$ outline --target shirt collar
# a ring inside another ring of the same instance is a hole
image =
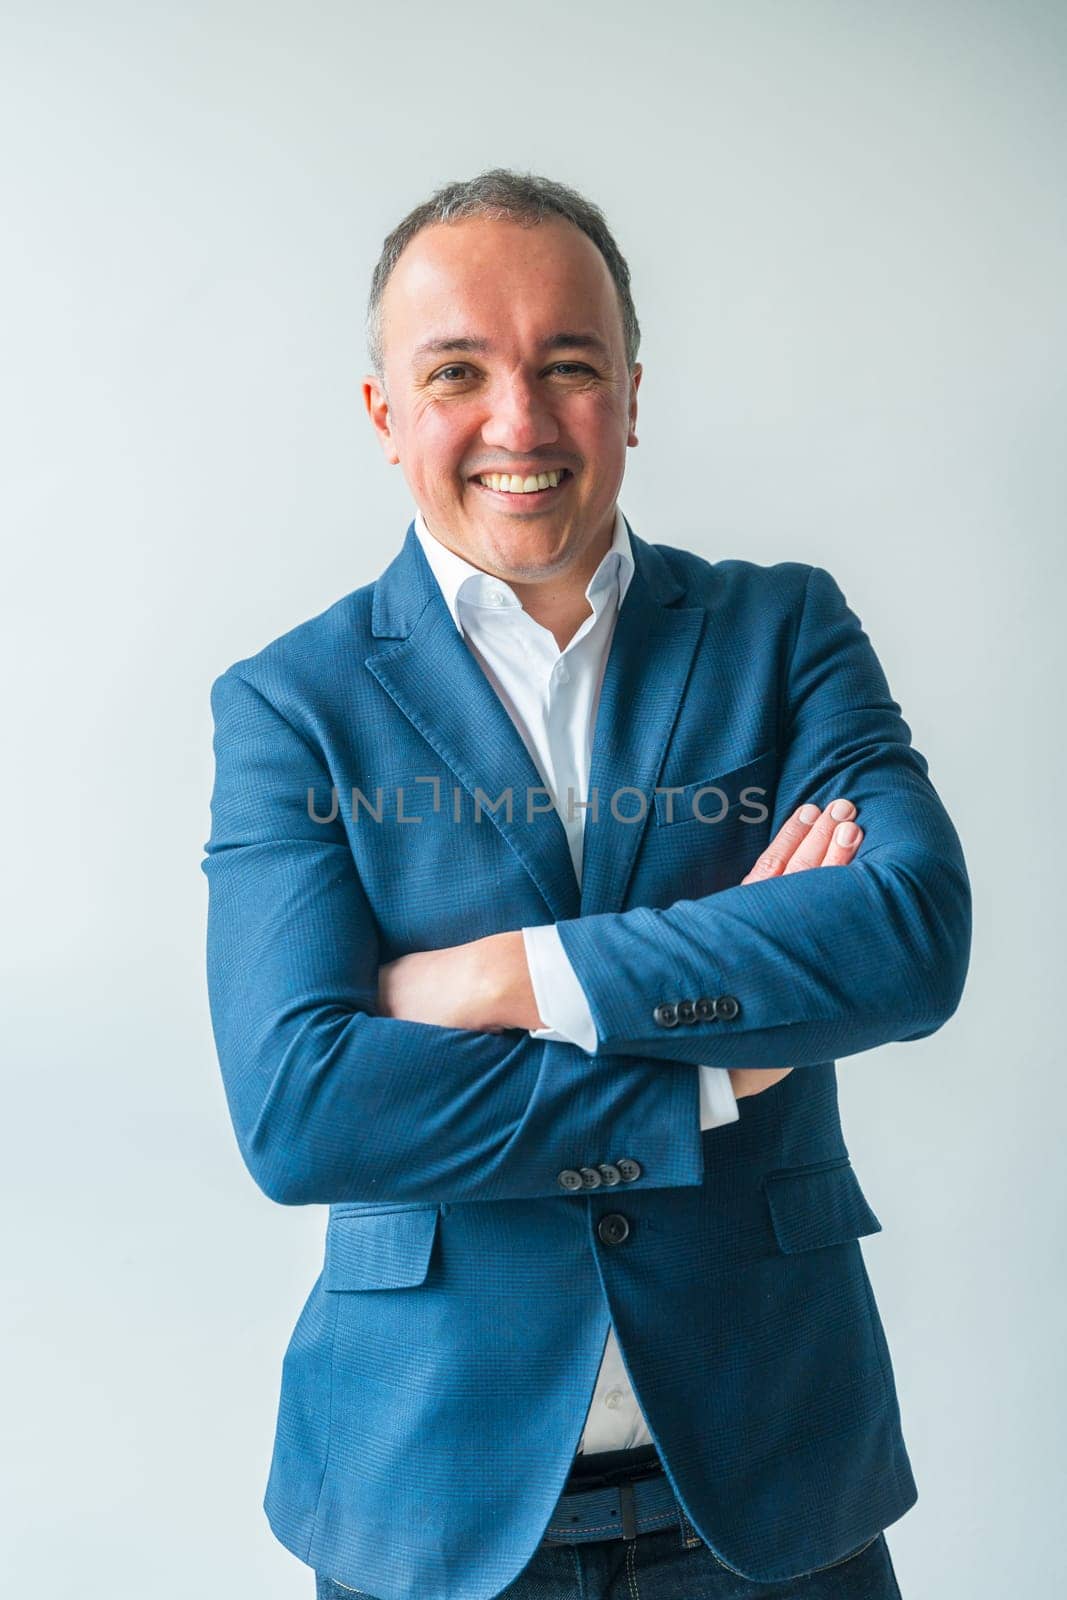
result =
[[[502,612],[506,609],[521,609],[521,604],[509,584],[478,568],[447,547],[430,532],[419,509],[414,520],[415,531],[460,635],[464,633],[460,612],[460,605],[489,605]],[[628,529],[621,511],[617,506],[612,542],[588,583],[585,593],[595,612],[599,597],[618,575],[616,607],[620,609],[634,572],[634,561]],[[494,592],[505,596],[504,606],[489,598]]]

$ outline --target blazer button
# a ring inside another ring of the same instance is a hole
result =
[[[679,1001],[676,1006],[678,1021],[683,1024],[690,1024],[696,1021],[696,1015],[694,1003],[688,1000]]]
[[[582,1186],[589,1189],[595,1188],[600,1186],[602,1182],[601,1175],[597,1169],[592,1167],[583,1167],[580,1169],[580,1175]]]
[[[621,1179],[621,1173],[619,1167],[612,1163],[603,1163],[599,1165],[598,1169],[605,1185],[616,1185]]]
[[[694,1003],[695,1016],[700,1020],[716,1020],[716,1000],[711,997],[704,996],[697,999]]]
[[[616,1165],[623,1180],[627,1182],[634,1181],[642,1175],[642,1169],[639,1163],[631,1158],[622,1158],[617,1161]]]
[[[561,1188],[570,1191],[580,1189],[583,1185],[583,1180],[579,1171],[572,1169],[564,1169],[558,1175],[558,1182]]]
[[[670,1028],[676,1026],[678,1021],[677,1007],[671,1003],[664,1003],[656,1006],[653,1012],[653,1020],[660,1026]]]
[[[602,1217],[598,1223],[597,1229],[598,1235],[602,1242],[609,1245],[615,1245],[624,1242],[628,1236],[630,1231],[629,1224],[626,1218],[620,1214],[610,1213]]]
[[[726,995],[717,998],[715,1002],[716,1016],[724,1020],[733,1020],[738,1015],[740,1008],[738,1000],[734,996]]]

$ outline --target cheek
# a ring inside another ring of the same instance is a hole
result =
[[[418,420],[414,436],[415,452],[420,459],[424,470],[455,473],[471,453],[472,427],[460,413],[459,408],[446,408],[428,409]]]
[[[608,451],[625,443],[625,438],[629,430],[629,416],[625,398],[621,399],[618,395],[600,390],[583,397],[581,405],[576,407],[570,419],[571,424],[575,431],[603,450]]]

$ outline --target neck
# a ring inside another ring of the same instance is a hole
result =
[[[608,529],[584,554],[581,560],[560,577],[532,583],[511,582],[511,586],[526,611],[533,619],[552,633],[560,649],[564,649],[593,609],[585,592],[592,577],[612,543],[614,528],[614,513]]]

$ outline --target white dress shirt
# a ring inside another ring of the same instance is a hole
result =
[[[472,565],[432,535],[418,511],[414,529],[459,631],[510,716],[564,824],[577,882],[581,883],[585,811],[597,708],[615,622],[634,569],[628,529],[617,508],[613,541],[585,590],[591,611],[563,650],[559,650],[553,633],[530,617],[509,584]],[[548,1026],[530,1031],[532,1037],[573,1043],[592,1054],[598,1042],[590,1008],[553,924],[521,929],[538,1013]],[[589,1454],[653,1443],[626,1372],[611,1323],[579,1450]],[[738,1120],[739,1112],[727,1069],[699,1065],[701,1130]]]

